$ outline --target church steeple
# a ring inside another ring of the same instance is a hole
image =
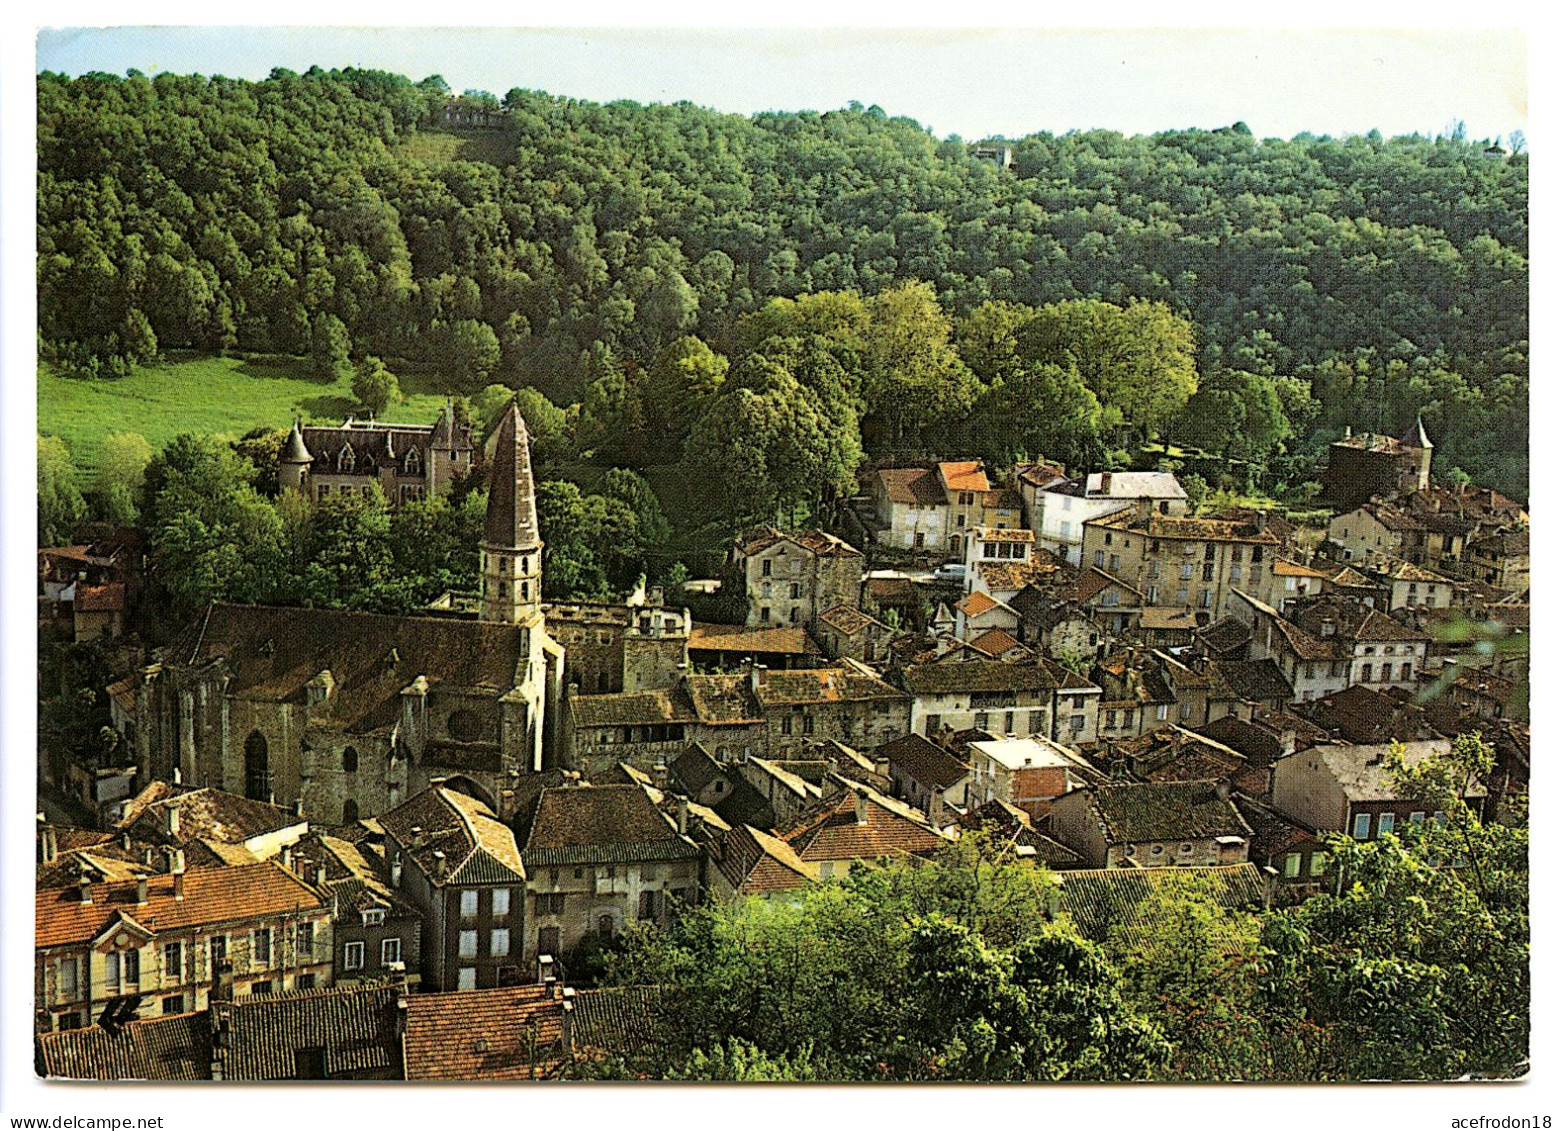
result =
[[[542,545],[537,526],[534,485],[530,461],[529,436],[517,404],[512,400],[496,430],[488,452],[489,496],[481,554],[481,620],[526,625],[541,616],[541,569]]]

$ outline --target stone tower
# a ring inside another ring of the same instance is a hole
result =
[[[481,554],[481,587],[480,620],[520,625],[539,623],[542,616],[542,543],[538,531],[528,433],[517,404],[512,401],[496,430],[489,455],[489,496]]]
[[[279,484],[282,489],[304,490],[306,476],[313,461],[313,457],[309,452],[303,438],[299,421],[296,419],[279,459],[278,476]]]
[[[1420,414],[1418,413],[1414,426],[1410,428],[1400,442],[1406,456],[1405,481],[1401,485],[1402,493],[1428,489],[1430,482],[1430,468],[1434,446],[1428,437]]]

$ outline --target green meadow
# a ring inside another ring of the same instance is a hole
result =
[[[359,410],[346,377],[326,384],[309,376],[307,359],[286,357],[191,357],[140,369],[127,378],[90,380],[68,377],[41,363],[38,378],[38,432],[62,436],[68,444],[84,481],[95,469],[103,438],[112,431],[144,435],[156,451],[177,434],[188,432],[240,436],[256,427],[286,427],[297,414],[306,421],[337,423]],[[445,381],[432,375],[410,375],[397,371],[405,400],[388,408],[381,418],[396,422],[431,423],[446,399]]]

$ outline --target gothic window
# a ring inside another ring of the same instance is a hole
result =
[[[421,473],[421,461],[418,453],[416,449],[410,449],[407,454],[404,460],[404,472],[408,475],[416,475]]]
[[[337,470],[343,472],[352,472],[356,466],[356,456],[351,444],[345,444],[339,452],[337,460]]]
[[[244,745],[245,759],[245,796],[253,800],[269,801],[271,793],[271,775],[269,770],[268,745],[264,736],[257,730],[251,732]]]

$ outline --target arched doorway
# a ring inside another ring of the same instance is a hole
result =
[[[271,801],[272,782],[269,764],[268,744],[265,737],[256,729],[247,737],[244,746],[245,784],[245,796],[253,800]]]

